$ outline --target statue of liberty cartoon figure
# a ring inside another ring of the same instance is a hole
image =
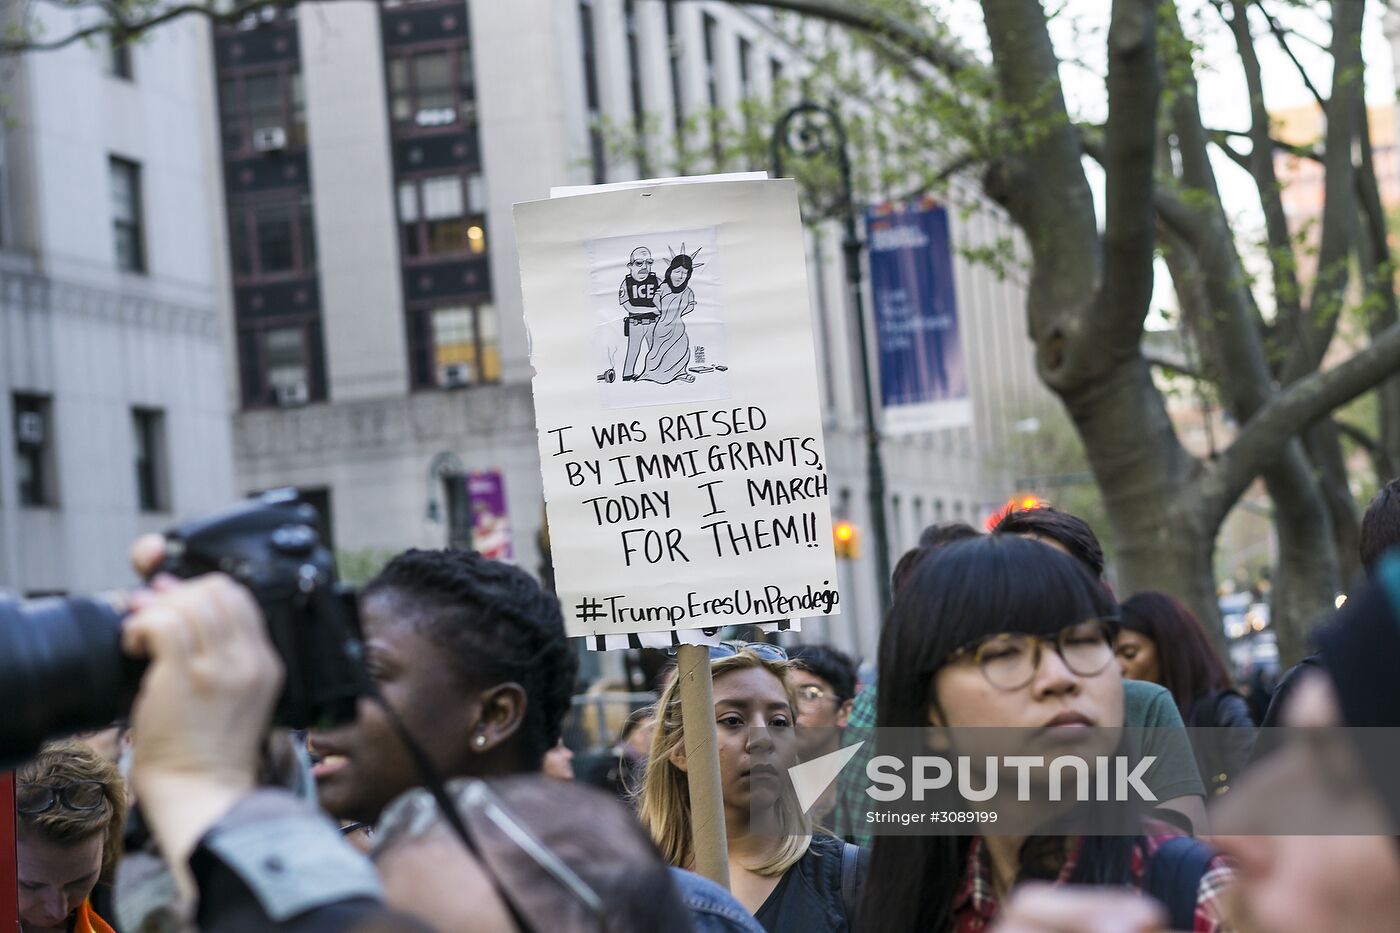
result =
[[[695,376],[687,370],[691,352],[684,319],[696,306],[696,297],[690,285],[694,272],[705,264],[694,262],[701,249],[687,255],[683,242],[680,251],[669,258],[668,265],[655,299],[658,315],[651,338],[649,351],[638,379],[664,384],[675,381],[694,382]]]

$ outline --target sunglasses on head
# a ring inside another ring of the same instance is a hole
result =
[[[709,646],[709,653],[712,661],[734,656],[745,650],[749,651],[764,660],[774,662],[781,662],[789,660],[786,650],[781,646],[767,643],[737,642],[723,642],[717,645]]]
[[[60,805],[73,811],[89,811],[101,808],[105,798],[105,785],[99,781],[80,781],[69,784],[61,785],[22,784],[15,789],[15,809],[17,813],[28,815],[42,814]]]

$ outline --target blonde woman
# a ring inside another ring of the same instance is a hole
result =
[[[64,741],[45,746],[36,757],[15,772],[16,847],[20,922],[24,933],[56,931],[79,933],[111,933],[111,927],[92,909],[90,897],[98,882],[110,883],[118,860],[127,807],[126,791],[116,767],[80,741]]]
[[[711,648],[714,705],[732,893],[769,933],[841,933],[852,928],[862,865],[857,848],[827,835],[814,835],[810,824],[795,806],[784,771],[797,760],[797,744],[793,730],[795,702],[785,678],[789,666],[784,650],[776,645],[725,645]],[[665,857],[674,867],[694,868],[686,759],[678,679],[672,681],[658,702],[655,732],[638,804],[638,815]],[[751,816],[755,809],[773,807],[784,833],[771,835],[753,831]]]

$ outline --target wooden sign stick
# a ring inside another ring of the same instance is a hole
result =
[[[708,647],[698,645],[680,645],[677,651],[679,685],[693,836],[694,871],[725,887],[729,887],[728,852],[714,710],[712,677]]]

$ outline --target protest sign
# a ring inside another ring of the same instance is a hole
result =
[[[607,635],[701,628],[839,613],[839,609],[802,232],[793,182],[753,180],[648,186],[518,204],[515,211],[526,324],[530,334],[535,404],[556,585],[572,635]]]

